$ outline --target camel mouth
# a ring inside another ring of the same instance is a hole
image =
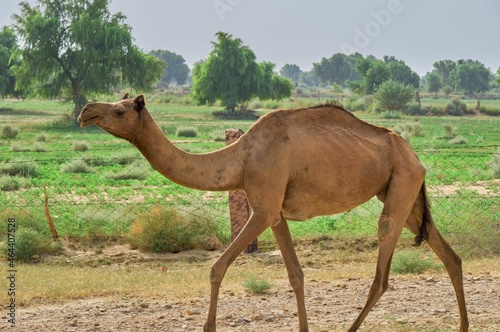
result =
[[[80,122],[80,126],[83,127],[88,127],[97,123],[99,116],[95,115],[96,116],[86,117],[83,113],[79,115],[78,121]]]

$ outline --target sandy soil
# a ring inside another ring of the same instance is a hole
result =
[[[155,298],[142,298],[119,295],[107,297],[78,300],[17,308],[17,325],[14,330],[7,323],[3,312],[0,330],[37,331],[202,331],[208,305],[208,296],[193,296],[167,302],[160,294]],[[458,331],[459,317],[453,290],[449,279],[440,273],[435,276],[391,276],[390,288],[368,316],[360,331]],[[254,331],[265,332],[298,331],[298,324],[294,296],[285,277],[267,293],[259,295],[251,294],[245,291],[233,291],[223,288],[219,300],[218,331]],[[346,331],[359,313],[364,303],[372,279],[367,277],[337,279],[329,281],[319,281],[306,276],[306,303],[309,317],[310,331]],[[500,278],[496,273],[482,272],[476,275],[465,275],[465,286],[471,325],[470,331],[500,331]],[[137,258],[137,264],[161,258],[161,254],[135,254],[130,256]],[[101,250],[101,255],[107,256],[118,265],[122,255],[116,255],[116,249]],[[221,252],[210,253],[200,252],[200,257],[211,260]],[[84,259],[76,250],[73,256],[67,254],[64,259]],[[251,263],[255,256],[247,255],[242,259]],[[119,246],[120,253],[125,246]]]

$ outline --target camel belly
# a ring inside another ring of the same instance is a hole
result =
[[[282,208],[283,216],[288,220],[303,221],[317,216],[330,215],[349,211],[367,201],[374,196],[367,197],[350,202],[344,202],[340,201],[328,200],[322,197],[315,197],[311,195],[302,193],[302,195],[292,198],[285,198]]]

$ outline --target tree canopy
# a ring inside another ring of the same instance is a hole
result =
[[[211,104],[218,100],[229,112],[234,112],[237,105],[246,102],[255,97],[262,99],[281,99],[291,95],[292,83],[288,79],[278,76],[273,72],[274,64],[267,62],[257,63],[255,53],[247,46],[243,45],[242,40],[224,32],[217,32],[217,42],[213,42],[213,48],[207,60],[195,64],[193,71],[193,77],[192,98],[199,104]]]
[[[182,56],[167,50],[152,50],[149,54],[153,55],[162,60],[166,63],[166,68],[163,73],[161,80],[161,82],[167,85],[174,82],[180,85],[184,84],[187,80],[189,72],[189,67],[185,64],[185,60]]]
[[[458,62],[458,63],[450,74],[450,76],[454,83],[457,90],[462,90],[466,93],[473,95],[472,94],[478,91],[485,91],[489,90],[489,83],[491,74],[489,69],[484,66],[483,64],[478,61],[474,60],[462,60]]]
[[[20,37],[22,47],[19,52],[21,64],[15,69],[18,87],[31,87],[36,94],[45,97],[64,97],[75,104],[75,119],[78,115],[88,96],[94,93],[106,93],[122,84],[128,84],[137,89],[148,90],[154,82],[160,78],[164,68],[164,62],[151,55],[144,54],[132,42],[131,29],[125,22],[125,17],[122,13],[111,14],[108,9],[109,0],[76,0],[70,1],[48,0],[38,0],[36,5],[32,7],[26,1],[20,4],[22,14],[14,16],[14,27]]]
[[[15,90],[15,77],[12,68],[16,65],[18,65],[17,61],[13,57],[13,55],[16,51],[18,46],[17,43],[17,39],[14,32],[11,28],[7,27],[3,27],[0,31],[0,96],[19,96],[20,92]]]
[[[443,86],[441,77],[434,71],[427,73],[426,77],[427,83],[427,91],[431,93],[435,93],[435,94],[437,98],[437,93]]]
[[[322,82],[331,84],[336,83],[342,86],[345,86],[347,81],[359,80],[361,78],[355,69],[356,62],[363,56],[358,53],[352,55],[348,55],[337,53],[328,58],[324,58],[318,63],[313,63],[313,72]]]

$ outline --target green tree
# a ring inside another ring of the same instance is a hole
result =
[[[450,86],[454,87],[453,83],[450,77],[451,72],[453,71],[456,65],[456,62],[452,60],[446,59],[448,60],[442,60],[434,62],[433,66],[434,70],[441,78],[442,84],[445,86]]]
[[[391,79],[395,81],[400,82],[407,85],[410,85],[417,89],[419,88],[420,80],[419,75],[415,72],[402,60],[395,59],[394,56],[384,56],[384,61],[387,65],[391,73]]]
[[[132,42],[131,29],[125,22],[125,16],[120,13],[111,15],[108,9],[109,0],[74,0],[70,1],[52,0],[38,0],[37,5],[32,7],[27,1],[20,4],[22,14],[14,16],[15,22],[14,26],[19,36],[22,47],[19,52],[21,63],[15,70],[18,87],[31,87],[36,94],[45,97],[64,97],[75,104],[74,110],[75,120],[78,116],[83,105],[91,94],[100,93],[109,93],[111,89],[123,84],[128,84],[137,89],[148,90],[154,82],[160,78],[165,64],[153,56],[142,53]]]
[[[182,56],[167,50],[152,50],[149,54],[153,55],[162,60],[166,62],[166,68],[163,73],[161,80],[161,82],[168,85],[169,83],[174,82],[180,85],[184,84],[186,82],[189,72],[189,67],[185,64],[185,60]]]
[[[17,39],[14,32],[11,28],[4,26],[0,31],[0,96],[19,96],[20,92],[15,90],[15,77],[12,68],[20,63],[16,60],[13,56],[18,48]]]
[[[332,57],[328,58],[322,58],[321,62],[313,64],[313,70],[316,75],[322,82],[330,84],[336,83],[345,86],[347,80],[352,80],[357,77],[355,69],[355,64],[349,56],[341,53],[335,53]]]
[[[362,91],[366,94],[373,94],[378,89],[379,85],[386,81],[390,79],[391,73],[389,67],[381,60],[376,59],[372,57],[368,57],[360,60],[356,64],[356,70],[361,77],[362,83],[354,87],[358,89],[358,91]]]
[[[195,64],[193,71],[193,78],[192,97],[197,104],[211,104],[220,99],[222,105],[230,112],[234,112],[237,105],[246,102],[255,97],[262,99],[280,99],[291,95],[292,89],[292,84],[288,79],[278,76],[273,72],[274,64],[264,62],[259,64],[255,61],[256,57],[252,50],[243,44],[242,40],[224,32],[217,32],[217,42],[213,42],[214,47],[207,60]]]
[[[427,83],[427,91],[430,93],[435,93],[436,98],[437,97],[437,93],[443,86],[441,79],[441,78],[436,72],[432,71],[432,72],[427,73],[426,77]]]
[[[381,107],[387,110],[393,111],[398,110],[402,110],[406,108],[413,98],[414,93],[414,89],[412,86],[403,84],[403,83],[392,80],[388,80],[380,84],[375,94],[375,98]]]
[[[454,83],[455,89],[462,90],[466,93],[473,95],[477,91],[485,91],[489,90],[489,85],[491,74],[490,70],[478,61],[474,60],[462,60],[458,62],[458,63],[450,74],[450,77]]]
[[[291,79],[293,82],[297,83],[302,73],[300,67],[294,64],[286,64],[281,68],[279,73],[284,77]]]
[[[500,84],[500,67],[499,67],[496,72],[496,77],[495,82],[498,84]]]

